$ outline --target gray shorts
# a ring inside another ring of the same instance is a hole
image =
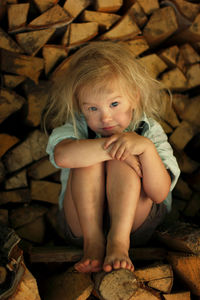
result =
[[[167,208],[166,206],[163,202],[159,204],[153,203],[151,210],[148,216],[144,222],[135,232],[131,233],[130,238],[130,245],[135,247],[136,246],[142,246],[146,244],[151,238],[157,227],[163,222],[165,217],[167,213]],[[83,247],[83,238],[81,237],[76,237],[72,232],[69,226],[66,221],[64,211],[64,209],[58,211],[58,222],[67,244]],[[109,226],[107,226],[107,229],[105,226],[105,232],[107,232]],[[106,220],[105,224],[109,224],[109,220]]]

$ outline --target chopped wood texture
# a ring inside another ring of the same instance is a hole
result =
[[[59,170],[54,167],[50,162],[48,158],[49,157],[45,157],[40,160],[39,160],[35,163],[32,164],[28,169],[28,174],[30,178],[37,179],[37,180],[42,179],[57,172],[59,172]]]
[[[107,30],[121,18],[119,15],[115,14],[100,12],[92,11],[88,10],[84,10],[84,11],[81,15],[81,20],[85,22],[94,22],[98,23],[100,29],[105,31],[106,30]]]
[[[92,39],[93,38],[98,34],[98,24],[95,22],[88,22],[84,23],[72,23],[70,26],[69,46],[80,44]],[[68,45],[67,43],[66,45]]]
[[[21,96],[12,91],[11,90],[2,88],[1,90],[0,88],[0,123],[1,123],[9,116],[20,109],[23,105],[25,103],[25,99]]]
[[[46,202],[54,204],[57,204],[60,192],[61,187],[60,183],[55,183],[42,180],[41,182],[41,180],[35,181],[37,180],[32,180],[31,183],[31,199],[33,200],[37,200]]]
[[[175,250],[180,251],[187,253],[191,253],[199,255],[200,253],[200,230],[197,226],[182,222],[175,222],[170,225],[172,226],[167,226],[167,228],[163,227],[165,228],[156,231],[158,238],[170,248]]]
[[[73,21],[72,20],[72,19],[62,7],[58,4],[56,4],[56,5],[46,11],[38,17],[29,23],[27,27],[30,29],[43,29],[47,28],[49,29],[53,27],[54,28],[61,27],[66,25]]]
[[[45,64],[45,72],[47,76],[51,70],[55,67],[54,66],[68,56],[68,52],[67,48],[63,46],[53,45],[45,45],[42,50],[42,52]]]
[[[43,1],[39,0],[34,0],[34,1],[36,5],[40,11],[40,12],[44,12],[53,6],[57,4],[59,0],[41,0]]]
[[[163,296],[164,300],[191,300],[190,293],[191,292],[177,292],[179,293],[168,294],[170,295],[163,294]]]
[[[189,288],[194,295],[200,296],[200,256],[191,255],[187,255],[183,253],[178,253],[170,252],[168,258],[169,262],[171,263],[174,270]]]
[[[169,7],[165,7],[158,10],[157,10],[152,14],[146,26],[144,27],[143,34],[147,41],[151,46],[155,46],[159,44],[165,40],[175,32],[178,28],[178,24],[176,19],[176,15],[173,8]]]
[[[15,32],[19,30],[17,29],[25,29],[28,13],[30,5],[30,3],[19,3],[21,4],[16,4],[8,5],[8,18],[9,32]]]
[[[3,81],[5,85],[5,87],[12,89],[13,89],[23,82],[26,79],[25,76],[11,75],[7,75],[6,73],[3,77]]]
[[[167,70],[167,66],[163,60],[159,58],[160,57],[155,54],[149,54],[151,55],[143,56],[145,57],[139,59],[140,63],[146,68],[149,73],[153,78],[157,78],[161,72],[163,72],[166,68]]]
[[[39,76],[42,71],[44,66],[44,62],[43,59],[36,57],[32,57],[15,53],[1,49],[0,52],[0,59],[2,72],[3,71],[24,76],[25,76],[31,79],[36,83],[38,83]]]
[[[132,14],[126,14],[121,20],[108,31],[102,35],[100,37],[101,40],[125,40],[134,38],[136,36],[141,33],[141,32],[139,28],[133,19],[131,15]]]
[[[101,272],[94,274],[95,289],[99,296],[106,300],[112,300],[110,299],[121,300],[119,299],[127,300],[131,298],[134,295],[138,288],[138,286],[136,278],[133,272],[130,271],[125,269],[118,269],[120,270],[115,270],[108,273],[104,272]]]
[[[6,180],[5,184],[5,188],[6,190],[22,188],[27,188],[28,186],[27,175],[27,171],[25,170],[23,170],[16,173],[12,176]]]
[[[1,48],[7,50],[12,51],[18,53],[23,53],[23,51],[20,47],[2,28],[0,28],[0,42]]]
[[[48,288],[45,289],[45,299],[48,300],[58,300],[56,299],[63,300],[75,300],[73,299],[85,300],[89,297],[93,289],[93,283],[89,275],[87,274],[78,273],[77,271],[70,267],[67,271],[56,276],[49,278],[46,284],[47,284]]]
[[[1,157],[5,154],[8,149],[9,149],[14,145],[19,142],[19,139],[17,137],[9,135],[10,134],[2,134],[4,133],[0,134],[0,140],[3,141],[0,145],[0,157]]]
[[[89,4],[90,6],[91,0],[75,0],[77,1],[70,0],[66,0],[64,5],[63,7],[66,12],[71,16],[74,18],[76,18]]]
[[[97,11],[108,12],[115,12],[119,10],[123,3],[123,1],[121,0],[109,0],[111,1],[103,0],[96,0],[95,3],[95,8]]]
[[[49,29],[37,30],[39,31],[28,32],[16,34],[16,37],[17,41],[21,47],[28,55],[32,55],[32,56],[36,55],[38,51],[42,48],[53,34],[55,31],[55,29],[53,28],[47,28]]]
[[[151,14],[156,10],[159,8],[159,4],[158,0],[154,0],[150,1],[146,0],[138,0],[139,5],[141,6],[145,13],[149,15],[150,14]]]

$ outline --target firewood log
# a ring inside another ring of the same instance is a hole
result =
[[[91,0],[79,0],[75,1],[71,0],[66,0],[63,7],[66,12],[71,16],[74,18],[76,18],[81,12],[86,9],[89,4],[90,6]]]
[[[30,5],[30,3],[21,3],[19,4],[13,4],[8,6],[8,24],[9,28],[8,31],[13,33],[18,31],[18,29],[23,30],[24,30],[26,25],[28,13]]]
[[[12,136],[8,134],[1,133],[0,136],[1,143],[0,146],[0,157],[2,157],[9,149],[20,141],[17,137],[13,136]]]
[[[14,53],[10,51],[8,51],[1,49],[0,52],[0,57],[1,67],[2,71],[3,71],[19,75],[25,76],[31,79],[36,83],[38,83],[39,76],[44,66],[44,62],[42,58],[23,55],[17,54],[19,53]]]
[[[137,280],[133,272],[130,271],[125,269],[118,269],[120,270],[115,270],[108,273],[104,272],[103,271],[98,273],[94,274],[94,279],[95,289],[98,295],[104,299],[105,300],[109,300],[114,299],[118,300],[122,299],[127,300],[131,298],[136,292],[138,288],[138,285]]]
[[[200,256],[190,255],[183,253],[170,252],[168,256],[168,259],[174,270],[177,274],[184,282],[186,286],[188,286],[191,291],[194,295],[200,296]]]
[[[123,1],[121,0],[110,0],[109,2],[105,0],[98,0],[96,1],[95,2],[95,8],[97,11],[106,12],[115,12],[119,10],[123,3]]]
[[[18,53],[23,53],[23,51],[20,47],[2,28],[0,28],[0,40],[1,48],[6,50]]]
[[[163,296],[164,300],[191,300],[190,293],[189,291],[185,292],[181,292],[169,294],[163,294]]]
[[[17,111],[22,107],[25,102],[25,99],[21,96],[19,95],[15,92],[4,88],[0,89],[0,97],[1,101],[0,106],[0,123],[2,123],[8,116]]]

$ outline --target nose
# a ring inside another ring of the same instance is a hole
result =
[[[101,115],[101,119],[102,123],[107,123],[112,119],[111,114],[108,110],[104,110],[106,111],[102,111]]]

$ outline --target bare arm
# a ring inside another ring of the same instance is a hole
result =
[[[54,158],[56,163],[59,167],[66,168],[73,168],[86,167],[105,161],[112,159],[107,150],[103,146],[105,142],[106,138],[101,138],[97,139],[86,139],[80,140],[66,139],[57,144],[54,151]]]
[[[147,137],[140,136],[133,132],[134,133],[128,133],[116,134],[110,137],[106,142],[104,146],[105,148],[110,147],[111,148],[109,152],[113,159],[123,160],[126,162],[127,158],[129,158],[129,155],[137,155],[140,161],[142,170],[142,175],[143,187],[145,192],[154,202],[159,203],[163,201],[167,196],[170,190],[171,180],[170,176],[157,152],[155,145]]]

